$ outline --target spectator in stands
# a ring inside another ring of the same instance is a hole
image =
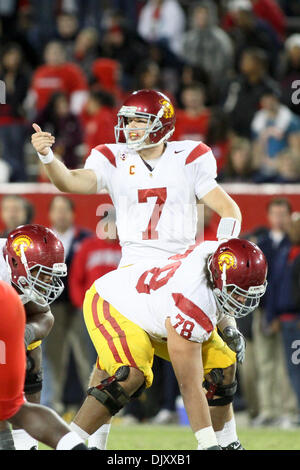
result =
[[[275,198],[268,203],[267,214],[270,229],[257,238],[257,243],[266,256],[268,264],[268,288],[261,302],[261,308],[255,312],[253,320],[253,332],[254,346],[257,358],[259,391],[260,413],[253,421],[253,425],[270,425],[279,424],[287,427],[290,423],[289,417],[297,408],[295,396],[289,382],[285,363],[280,329],[279,312],[278,307],[283,301],[282,295],[286,296],[288,292],[283,292],[281,288],[283,274],[286,268],[291,245],[288,235],[291,223],[291,205],[287,198]]]
[[[178,0],[148,0],[146,4],[142,9],[139,16],[137,29],[142,38],[149,43],[158,43],[164,46],[176,55],[180,52],[181,42],[185,27],[185,13]]]
[[[134,88],[138,90],[141,89],[163,89],[162,78],[162,74],[159,66],[154,60],[149,59],[141,62],[138,66],[135,73],[136,79],[136,85]]]
[[[206,138],[210,121],[211,114],[209,108],[206,107],[206,95],[204,86],[200,83],[193,83],[184,88],[181,93],[181,101],[183,105],[183,109],[178,109],[176,116],[176,124],[175,131],[172,138],[174,140],[197,140],[206,141]]]
[[[277,159],[277,174],[274,182],[279,183],[300,183],[300,154],[298,149],[298,151],[291,149],[286,149],[278,154]]]
[[[231,129],[230,129],[228,117],[221,108],[216,106],[210,109],[211,113],[210,119],[207,132],[205,143],[211,148],[216,159],[217,167],[217,174],[221,177],[228,159],[228,153],[230,148],[231,136]]]
[[[102,18],[104,12],[102,7],[102,3],[94,0],[76,0],[73,2],[73,6],[76,12],[80,31],[82,28],[91,27],[97,28],[100,30],[101,26]]]
[[[281,282],[278,287],[280,289],[279,302],[277,306],[284,349],[286,365],[290,381],[297,399],[298,409],[298,414],[295,418],[296,424],[300,426],[300,373],[298,353],[294,349],[299,349],[300,343],[300,301],[299,303],[300,272],[300,213],[296,212],[292,214],[289,234],[291,245],[287,258],[287,262],[285,268],[282,272]]]
[[[122,69],[121,84],[123,89],[130,90],[134,87],[133,80],[134,74],[138,64],[142,61],[149,57],[149,46],[138,34],[135,30],[128,27],[128,26],[119,15],[112,13],[109,21],[103,32],[100,45],[100,57],[113,59],[119,63]]]
[[[285,42],[285,50],[281,57],[281,61],[278,73],[278,77],[282,94],[282,102],[298,115],[300,115],[300,97],[299,93],[300,87],[300,33],[295,33],[288,38]]]
[[[278,88],[276,82],[269,77],[267,73],[267,58],[264,52],[260,49],[245,49],[241,56],[240,67],[240,73],[236,78],[227,83],[227,88],[224,93],[224,98],[223,103],[225,112],[228,114],[230,126],[237,135],[251,139],[251,123],[256,112],[259,108],[260,104],[260,99],[265,91],[271,89]]]
[[[76,15],[71,13],[63,12],[56,17],[56,38],[62,45],[64,49],[65,53],[65,58],[68,62],[72,61],[74,45],[77,35],[79,31],[78,24],[78,19]]]
[[[74,47],[72,53],[72,59],[81,69],[84,73],[87,78],[88,82],[91,83],[93,78],[92,71],[92,64],[99,56],[99,51],[100,45],[99,40],[99,36],[98,32],[96,28],[89,27],[81,30],[78,34],[75,39]]]
[[[55,92],[51,97],[47,105],[38,115],[35,120],[45,132],[50,132],[56,135],[53,151],[58,155],[68,168],[72,169],[79,168],[81,161],[79,147],[83,141],[83,130],[79,118],[71,112],[69,102],[66,93],[62,92]]]
[[[93,89],[98,89],[112,95],[117,105],[121,104],[124,100],[125,95],[123,90],[120,84],[122,71],[119,62],[116,60],[108,58],[98,58],[93,62],[92,67],[92,72],[94,79]]]
[[[258,170],[254,167],[253,158],[253,153],[251,143],[248,139],[240,137],[235,137],[231,142],[227,160],[226,164],[220,177],[220,181],[231,182],[260,182],[260,174]]]
[[[77,114],[81,111],[87,95],[87,81],[82,71],[76,64],[66,61],[63,45],[57,41],[51,41],[45,46],[44,57],[45,63],[36,69],[31,80],[31,85],[27,102],[28,106],[31,111],[38,112],[45,108],[54,92],[61,91],[66,93],[70,102],[70,108],[72,113]]]
[[[213,2],[207,1],[203,1],[195,4],[192,9],[190,17],[191,19],[191,25],[183,37],[181,54],[185,62],[194,66],[201,66],[208,74],[212,82],[217,85],[218,81],[226,79],[233,65],[233,49],[231,40],[227,34],[222,29],[218,27],[218,19]]]
[[[69,287],[71,302],[78,308],[82,308],[84,297],[86,292],[96,279],[117,268],[121,257],[121,250],[117,236],[115,221],[115,211],[113,209],[106,211],[107,215],[101,219],[97,232],[97,236],[93,237],[89,237],[82,242],[79,248],[74,255],[69,275]],[[106,225],[110,223],[109,234]],[[108,235],[111,234],[113,238]]]
[[[231,3],[229,3],[229,7],[234,19],[234,27],[231,32],[231,36],[235,46],[235,52],[236,66],[239,62],[242,54],[245,48],[259,48],[264,50],[268,58],[271,73],[275,72],[277,65],[278,55],[282,45],[282,42],[276,32],[271,25],[262,19],[256,17],[252,4],[250,0],[235,0]]]
[[[259,18],[270,24],[270,25],[276,32],[281,40],[285,37],[286,27],[286,21],[285,14],[276,0],[233,0],[228,4],[230,5],[229,10],[223,19],[222,24],[226,31],[230,31],[234,24],[234,16],[230,10],[234,10],[238,8],[238,4],[250,9],[252,5],[253,12],[257,18]]]
[[[278,164],[277,157],[279,153],[290,146],[290,138],[298,139],[298,146],[300,143],[300,118],[296,115],[287,107],[280,102],[280,98],[279,91],[272,89],[263,92],[260,101],[261,109],[255,113],[251,126],[254,144],[254,153],[259,165],[261,173],[265,176],[265,181],[272,181],[277,173],[277,168]]]
[[[24,147],[26,135],[26,126],[25,115],[23,105],[28,89],[30,76],[19,45],[12,43],[5,48],[1,58],[0,67],[0,79],[4,81],[6,90],[6,104],[0,104],[0,138],[2,145],[2,159],[9,165],[10,171],[10,182],[26,181],[27,177],[27,173],[24,158]]]
[[[207,100],[208,103],[211,104],[212,100],[209,75],[207,73],[201,65],[193,66],[188,64],[183,64],[179,74],[178,81],[178,87],[176,95],[176,100],[179,107],[183,106],[181,102],[181,93],[184,88],[196,82],[203,84],[206,90]],[[216,90],[214,90],[214,98],[216,94]]]
[[[63,400],[63,392],[66,379],[67,367],[70,356],[72,350],[78,374],[83,390],[86,390],[91,367],[89,341],[80,310],[73,305],[70,299],[68,281],[67,279],[64,292],[59,299],[52,305],[51,310],[55,318],[54,326],[47,340],[44,344],[44,350],[49,368],[49,372],[45,368],[45,374],[50,372],[52,379],[52,388],[53,392],[52,401],[52,405],[57,412],[61,414],[64,409]],[[87,230],[74,225],[75,208],[72,200],[64,196],[55,196],[50,203],[49,216],[51,227],[54,232],[64,245],[66,259],[65,261],[69,270],[74,255],[83,240],[92,234]]]
[[[88,97],[87,101],[81,114],[81,120],[83,128],[84,140],[85,147],[84,152],[85,156],[89,155],[92,149],[102,144],[113,143],[115,142],[114,127],[117,124],[116,113],[113,108],[114,100],[112,96],[102,91],[90,91]]]
[[[1,214],[1,218],[4,228],[0,235],[1,238],[6,238],[9,233],[17,227],[21,225],[33,223],[32,222],[34,215],[34,209],[30,201],[23,197],[16,195],[4,195],[1,200],[0,208]]]

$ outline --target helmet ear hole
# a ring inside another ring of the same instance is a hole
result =
[[[15,258],[12,258],[12,261],[13,267],[17,267],[18,265],[18,264]]]

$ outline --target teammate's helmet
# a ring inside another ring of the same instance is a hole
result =
[[[133,92],[125,101],[118,113],[118,123],[115,127],[115,135],[117,143],[125,140],[129,148],[136,150],[147,148],[154,147],[169,139],[174,132],[176,119],[174,108],[169,98],[159,91],[143,89]],[[131,142],[129,138],[130,129],[126,127],[128,118],[134,118],[134,117],[147,119],[147,124],[146,128],[138,129],[146,131],[142,138]],[[148,137],[150,142],[144,143]]]
[[[219,309],[222,313],[239,318],[247,315],[258,307],[260,299],[264,294],[266,289],[267,263],[265,256],[258,246],[253,243],[246,240],[238,239],[231,239],[226,242],[221,243],[218,248],[208,259],[208,267],[214,288],[213,293]]]
[[[51,304],[62,292],[65,286],[60,278],[66,276],[67,270],[64,260],[64,248],[61,242],[50,229],[38,224],[20,226],[11,232],[8,236],[3,252],[10,274],[12,283],[19,288],[26,298],[40,305]]]

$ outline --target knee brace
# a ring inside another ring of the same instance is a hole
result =
[[[214,382],[210,382],[205,379],[203,383],[203,387],[208,391],[206,395],[209,406],[224,406],[231,403],[233,400],[234,395],[237,389],[237,382],[236,380],[231,383],[227,385],[223,385],[223,373],[222,369],[213,369],[210,374]],[[221,398],[212,398],[216,395]]]
[[[115,375],[103,380],[98,386],[91,387],[87,390],[87,394],[92,396],[98,400],[102,404],[106,407],[112,416],[122,409],[129,401],[130,397],[124,389],[118,382],[121,382],[127,379],[130,370],[129,366],[122,366],[116,371]]]

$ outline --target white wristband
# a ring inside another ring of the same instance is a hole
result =
[[[225,218],[221,218],[217,231],[217,237],[219,240],[222,239],[227,239],[236,238],[240,235],[241,225],[240,221],[234,218],[227,217]]]
[[[48,154],[45,156],[46,155],[41,155],[38,151],[38,156],[43,164],[48,164],[52,162],[54,158],[54,156],[53,152],[50,147]]]

